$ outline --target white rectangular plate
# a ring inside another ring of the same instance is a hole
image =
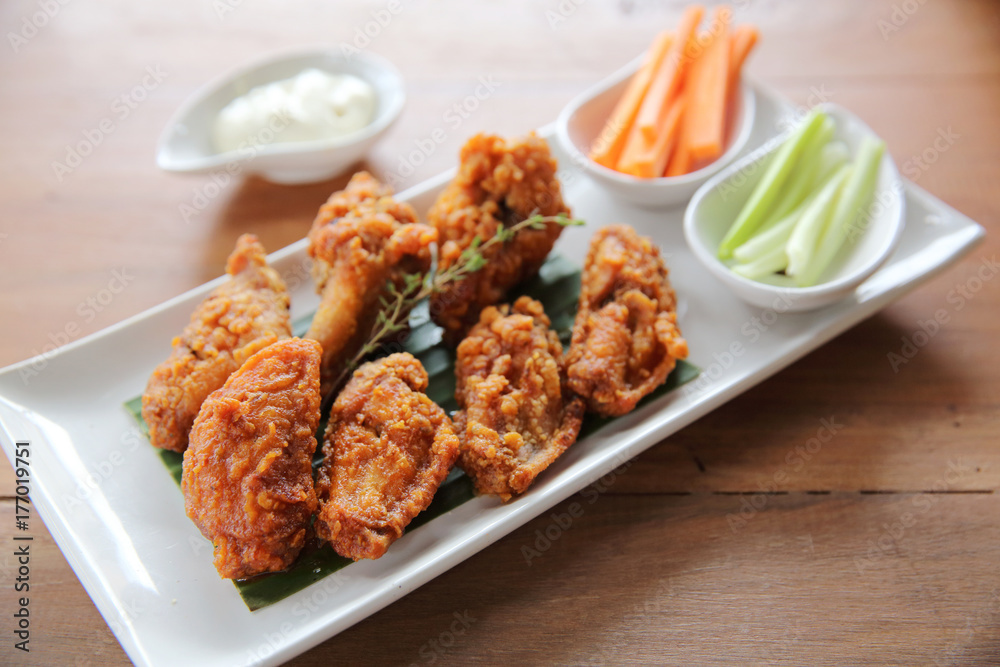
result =
[[[169,352],[169,339],[185,325],[194,307],[221,278],[100,333],[66,346],[44,361],[36,358],[0,371],[0,430],[4,452],[12,459],[15,440],[31,441],[31,497],[35,508],[129,656],[136,664],[276,665],[325,640],[432,579],[656,443],[773,374],[873,313],[955,261],[982,237],[984,229],[910,183],[906,187],[906,229],[900,245],[889,261],[847,300],[811,314],[784,314],[781,301],[764,311],[743,304],[696,262],[682,238],[682,208],[649,211],[618,203],[563,159],[565,198],[587,227],[566,229],[556,250],[581,262],[592,230],[611,222],[625,222],[655,239],[664,251],[679,300],[680,325],[691,350],[690,361],[705,370],[699,379],[642,407],[574,445],[520,498],[506,505],[491,497],[476,498],[404,536],[379,560],[353,564],[280,602],[250,613],[232,584],[219,578],[212,565],[211,548],[184,513],[182,496],[152,447],[147,444],[121,404],[141,393],[152,370]],[[304,240],[271,256],[292,290],[293,319],[314,311],[318,301],[306,272],[308,266]],[[758,86],[757,119],[748,152],[777,131],[779,119],[792,112],[790,105]],[[425,213],[450,173],[400,195]],[[747,335],[754,317],[768,325],[757,337]],[[744,352],[726,356],[737,342]]]

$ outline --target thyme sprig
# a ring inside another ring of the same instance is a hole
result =
[[[499,226],[494,236],[484,241],[477,235],[452,265],[435,273],[432,277],[426,277],[418,273],[404,275],[400,287],[391,281],[387,283],[387,292],[380,297],[381,309],[368,339],[346,366],[334,385],[339,386],[369,355],[377,351],[386,339],[401,331],[407,326],[409,313],[417,303],[445,289],[451,284],[462,280],[470,274],[480,271],[487,263],[483,252],[491,247],[511,241],[519,231],[528,228],[542,231],[547,224],[554,223],[563,226],[582,226],[584,221],[561,214],[550,216],[535,214],[509,227]]]

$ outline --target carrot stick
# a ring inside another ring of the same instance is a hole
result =
[[[630,128],[634,121],[651,82],[653,74],[672,44],[673,38],[671,31],[663,31],[654,40],[641,67],[631,79],[624,93],[615,106],[602,131],[591,147],[590,158],[599,164],[613,169],[622,151]]]
[[[630,129],[620,157],[615,166],[614,169],[622,173],[631,173],[634,164],[638,162],[642,154],[649,148],[650,144],[645,138],[637,125],[633,125]]]
[[[741,77],[741,69],[747,57],[759,39],[759,31],[755,25],[742,25],[732,30],[728,88],[732,99],[736,87]]]
[[[674,103],[670,105],[663,125],[654,142],[648,143],[643,139],[641,131],[636,131],[634,127],[619,164],[619,171],[646,178],[658,177],[664,173],[677,137],[680,123],[687,101],[686,96],[678,95]]]
[[[660,128],[665,126],[666,117],[675,96],[679,89],[690,60],[688,54],[694,50],[693,39],[697,28],[704,14],[704,8],[699,5],[691,5],[685,11],[682,17],[673,43],[654,74],[646,95],[639,109],[635,124],[647,142],[653,143],[657,138]]]
[[[689,143],[687,140],[687,134],[682,127],[678,139],[677,144],[669,161],[664,176],[670,177],[682,175],[686,174],[690,172],[692,163]]]
[[[690,109],[683,115],[676,145],[663,175],[668,177],[682,175],[690,172],[693,164],[691,149],[691,136],[690,127],[695,123]],[[698,67],[696,63],[692,63],[686,77],[684,90],[687,95],[693,96],[701,85],[698,80],[703,69]],[[703,45],[707,43],[707,37],[708,33],[703,31],[699,37],[699,42]]]
[[[725,137],[730,55],[729,22],[731,11],[723,5],[716,10],[709,39],[702,56],[692,63],[688,77],[688,112],[684,130],[690,145],[691,161],[714,160],[722,154]]]

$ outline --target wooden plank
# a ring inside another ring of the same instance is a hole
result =
[[[349,664],[427,664],[433,655],[443,664],[608,664],[625,660],[663,664],[925,664],[937,659],[943,664],[988,664],[1000,658],[995,629],[1000,616],[1000,593],[993,566],[1000,556],[1000,530],[994,521],[1000,510],[997,494],[792,494],[772,497],[753,516],[741,508],[744,497],[711,495],[673,496],[620,495],[615,488],[601,494],[595,489],[576,496],[398,602],[289,664],[326,666],[332,657]],[[32,657],[44,664],[72,664],[83,641],[91,664],[128,664],[48,535],[35,526],[32,548]],[[0,503],[0,522],[12,521],[11,502]],[[742,511],[748,517],[744,526],[726,520]],[[4,562],[3,585],[11,582],[10,562]],[[0,546],[8,554],[13,543],[5,535]]]
[[[737,497],[616,496],[612,492],[591,504],[581,495],[555,509],[563,518],[541,517],[398,603],[303,656],[295,665],[319,665],[333,654],[374,664],[425,664],[436,649],[444,664],[613,664],[625,661],[651,664],[924,664],[938,657],[947,662],[988,663],[1000,656],[995,634],[1000,598],[991,565],[1000,548],[1000,535],[993,519],[998,509],[996,495],[884,496],[794,494],[775,497],[741,531],[732,532],[725,515],[740,511]],[[930,497],[934,503],[867,565],[868,541],[881,539],[882,526],[924,506]],[[455,612],[478,619],[450,647],[450,625]],[[524,552],[548,532],[554,538],[547,550],[527,564]],[[562,530],[574,501],[584,513]]]

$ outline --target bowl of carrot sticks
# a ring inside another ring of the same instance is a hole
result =
[[[754,25],[732,26],[732,10],[726,6],[718,6],[701,29],[706,10],[700,5],[687,6],[675,30],[659,32],[646,54],[576,98],[562,111],[557,124],[557,136],[572,160],[615,195],[646,208],[684,204],[705,181],[733,160],[745,146],[752,129],[755,105],[752,88],[743,81],[742,67],[760,37]]]

